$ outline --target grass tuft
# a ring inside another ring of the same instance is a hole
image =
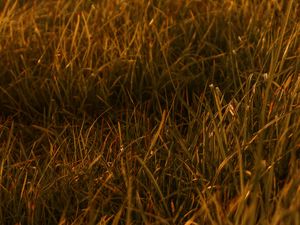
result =
[[[187,225],[202,224],[254,225],[259,224],[299,224],[300,180],[300,38],[299,4],[296,0],[282,1],[251,1],[141,0],[86,0],[16,1],[0,1],[0,148],[0,224],[183,224]]]

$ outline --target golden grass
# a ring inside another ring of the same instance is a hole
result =
[[[300,181],[299,177],[300,131],[300,56],[300,37],[299,3],[295,1],[254,1],[246,0],[210,1],[182,0],[172,1],[142,0],[16,1],[0,1],[0,118],[0,224],[146,224],[242,224],[300,224]]]

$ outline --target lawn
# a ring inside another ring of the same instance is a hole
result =
[[[0,3],[0,224],[9,225],[78,225],[134,224],[235,225],[300,225],[300,3],[296,0],[88,0],[53,0],[27,1],[7,0]]]

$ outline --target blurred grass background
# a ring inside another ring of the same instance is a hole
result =
[[[209,1],[195,0],[98,0],[64,0],[18,1],[1,1],[0,26],[0,224],[7,224],[240,224],[300,224],[300,178],[299,174],[300,144],[300,60],[300,19],[298,1],[240,0]]]

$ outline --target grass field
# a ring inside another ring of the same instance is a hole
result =
[[[0,224],[11,225],[123,224],[248,225],[300,225],[300,3],[296,0],[102,0],[57,0],[19,1],[7,0],[0,3]]]

